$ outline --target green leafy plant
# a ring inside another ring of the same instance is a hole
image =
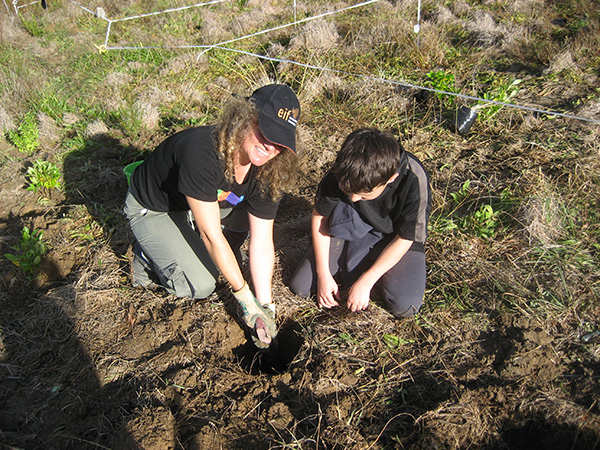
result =
[[[471,181],[470,180],[466,180],[461,187],[459,191],[450,193],[450,195],[452,199],[455,204],[461,204],[466,200],[469,195],[470,185]]]
[[[444,234],[463,228],[465,223],[466,223],[464,218],[462,222],[454,217],[460,207],[464,205],[469,197],[470,193],[471,181],[467,179],[461,186],[459,190],[455,192],[450,192],[449,195],[452,200],[452,210],[446,214],[442,214],[432,217],[428,227],[429,231]]]
[[[433,217],[428,227],[429,231],[442,234],[450,233],[455,230],[463,233],[475,235],[484,238],[490,238],[496,235],[498,227],[501,223],[501,214],[511,207],[514,201],[511,193],[509,189],[504,189],[500,195],[501,204],[500,202],[495,210],[491,203],[482,205],[476,211],[472,204],[478,200],[475,198],[471,199],[471,180],[466,180],[461,186],[458,191],[449,193],[452,201],[450,202],[452,206],[450,211]]]
[[[24,227],[21,234],[22,234],[17,244],[13,249],[16,253],[12,254],[8,253],[4,256],[11,261],[15,265],[21,268],[28,277],[31,277],[37,268],[41,264],[43,256],[46,254],[47,249],[45,244],[42,239],[44,231],[32,229],[31,232],[28,227]]]
[[[497,227],[500,223],[499,214],[497,210],[496,212],[490,204],[485,204],[480,207],[481,208],[471,215],[467,216],[463,222],[463,228],[474,232],[477,236],[485,238],[491,238],[497,233]]]
[[[456,93],[455,79],[454,74],[441,70],[431,71],[427,74],[428,79],[425,83],[426,86],[436,90],[452,93]],[[450,107],[454,107],[455,103],[455,97],[441,92],[435,92],[436,97],[440,99],[444,104]]]
[[[17,148],[20,152],[31,153],[39,147],[39,132],[35,117],[32,113],[27,113],[24,117],[17,130],[8,130],[8,137],[10,140]]]
[[[519,85],[523,80],[517,79],[506,82],[500,85],[490,93],[483,93],[483,99],[488,100],[505,103],[510,103],[512,98],[519,92]],[[504,106],[487,102],[485,103],[481,103],[475,106],[475,108],[478,112],[480,117],[484,119],[491,119]]]
[[[26,189],[35,192],[41,191],[47,195],[51,189],[57,189],[61,187],[60,178],[60,170],[56,165],[44,160],[36,160],[27,172],[30,184]]]
[[[487,204],[482,206],[472,214],[457,218],[453,217],[453,214],[439,216],[432,221],[428,228],[432,232],[436,232],[441,234],[445,234],[453,231],[458,230],[464,233],[471,233],[483,238],[491,238],[495,236],[501,223],[500,218],[500,211],[495,210],[491,205]]]
[[[505,82],[500,83],[490,92],[483,93],[482,98],[487,100],[504,103],[511,103],[511,99],[519,92],[519,86],[523,81],[519,79],[512,79]],[[460,93],[456,87],[454,74],[441,70],[438,70],[427,73],[428,79],[424,85],[440,91],[451,93]],[[489,120],[504,106],[502,105],[481,101],[471,109],[476,111],[483,120]],[[442,101],[445,106],[453,108],[456,106],[455,96],[450,95],[442,92],[435,92],[435,96]]]

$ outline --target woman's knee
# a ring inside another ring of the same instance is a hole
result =
[[[198,277],[195,279],[193,279],[186,277],[187,282],[189,283],[191,292],[189,296],[194,299],[203,299],[208,297],[215,291],[216,287],[216,279],[208,274],[204,274],[204,276]]]
[[[209,282],[205,281],[200,284],[196,284],[192,286],[192,293],[191,298],[198,299],[204,299],[210,296],[215,290],[216,286],[216,282]]]
[[[157,271],[162,285],[166,288],[168,292],[178,297],[183,298],[204,299],[211,295],[214,291],[216,287],[216,281],[213,277],[208,275],[192,277],[185,273],[179,264],[175,262],[168,266]]]

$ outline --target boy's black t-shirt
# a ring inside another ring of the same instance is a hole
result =
[[[226,180],[222,164],[217,153],[213,127],[205,126],[183,130],[169,137],[156,148],[132,174],[130,185],[132,193],[139,203],[150,210],[162,212],[184,211],[189,209],[185,196],[208,202],[218,201],[221,208],[231,208],[243,202],[252,215],[265,219],[274,219],[278,208],[278,203],[262,193],[255,179],[256,167],[252,165],[242,185]]]
[[[344,201],[351,205],[357,211],[364,222],[370,225],[373,229],[386,235],[395,233],[402,238],[421,243],[425,242],[427,235],[427,224],[430,211],[430,191],[427,173],[417,158],[408,152],[403,153],[397,179],[388,184],[382,194],[373,200],[362,200],[354,203],[350,202],[348,198],[340,189],[336,178],[331,171],[326,174],[320,184],[316,195],[315,206],[316,211],[323,216],[330,217],[338,202]]]

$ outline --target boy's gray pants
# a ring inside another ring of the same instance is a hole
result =
[[[383,300],[387,309],[396,317],[409,317],[417,313],[422,304],[426,285],[426,271],[425,254],[423,244],[415,243],[399,262],[381,277],[374,287],[372,292],[374,298],[379,298]],[[374,243],[368,239],[362,239],[354,241],[347,241],[339,238],[331,237],[329,260],[331,274],[344,288],[349,289],[358,278],[372,265],[383,250],[392,239],[394,235],[389,235]],[[290,289],[299,296],[307,297],[316,292],[317,288],[317,279],[314,252],[312,245],[307,254],[301,261],[290,282]]]
[[[219,272],[212,260],[199,234],[194,229],[190,220],[189,211],[165,212],[152,211],[142,206],[129,191],[126,198],[124,211],[128,219],[132,230],[145,255],[150,259],[162,285],[173,295],[198,299],[208,297],[215,289]],[[222,216],[226,216],[229,228],[223,231],[239,260],[239,248],[247,236],[247,213],[245,208],[237,208],[222,211]]]

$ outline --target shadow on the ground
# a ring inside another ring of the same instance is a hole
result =
[[[72,449],[97,448],[110,443],[111,436],[121,425],[125,414],[134,408],[137,396],[135,383],[125,380],[103,385],[97,377],[94,364],[79,338],[76,325],[71,319],[67,310],[77,308],[75,291],[72,285],[66,285],[45,294],[31,288],[10,290],[10,298],[4,298],[0,315],[0,323],[2,351],[0,355],[0,442],[15,448],[40,449]]]
[[[140,150],[130,146],[124,146],[119,140],[103,135],[99,135],[87,140],[81,146],[68,152],[64,158],[63,166],[64,188],[66,196],[66,203],[70,205],[84,205],[87,211],[97,224],[101,225],[103,239],[108,238],[110,246],[117,256],[121,256],[126,252],[131,239],[128,225],[122,211],[127,190],[127,181],[122,169],[134,160],[142,159]]]

